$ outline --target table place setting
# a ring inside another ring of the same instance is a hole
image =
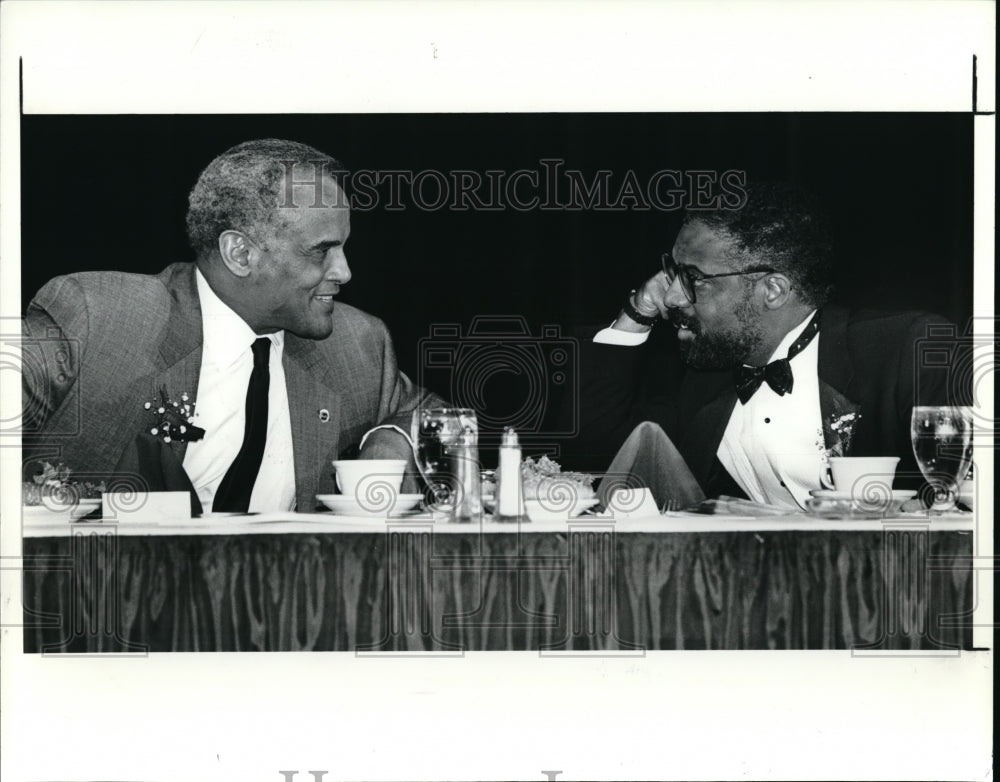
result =
[[[812,515],[833,519],[924,518],[942,516],[960,516],[972,510],[974,485],[968,480],[972,461],[972,438],[974,426],[971,408],[951,406],[916,406],[911,413],[911,443],[916,462],[926,482],[920,491],[893,489],[899,458],[894,456],[876,457],[855,457],[831,456],[820,475],[820,481],[824,488],[811,491],[805,509]]]
[[[481,469],[478,453],[478,426],[475,411],[463,408],[417,409],[411,422],[416,461],[425,492],[402,492],[407,462],[402,459],[337,460],[332,462],[338,494],[318,494],[315,512],[245,513],[211,512],[192,517],[185,492],[104,492],[98,497],[86,495],[59,466],[46,465],[34,482],[24,484],[23,517],[26,527],[55,529],[70,524],[120,524],[142,528],[232,530],[282,524],[324,526],[330,529],[377,528],[371,522],[417,522],[460,527],[466,524],[498,531],[511,522],[527,529],[532,523],[550,530],[572,523],[644,522],[655,523],[711,517],[721,523],[764,521],[789,522],[970,519],[975,485],[969,478],[972,452],[972,418],[967,407],[914,407],[910,438],[925,482],[922,491],[894,489],[898,456],[828,456],[817,479],[823,488],[811,490],[800,509],[723,495],[695,502],[657,501],[652,490],[619,483],[595,493],[595,475],[566,471],[546,456],[522,458],[516,433],[508,427],[501,445],[498,469]]]
[[[899,457],[854,457],[832,456],[819,474],[823,488],[809,491],[810,497],[805,504],[806,511],[812,515],[826,518],[847,519],[879,518],[898,515],[904,512],[904,503],[914,499],[918,493],[914,490],[892,490]]]
[[[400,459],[361,459],[357,460],[338,460],[331,462],[335,472],[335,479],[339,494],[317,494],[317,501],[335,515],[380,518],[403,515],[416,510],[425,497],[422,493],[402,493],[401,489],[407,461]]]
[[[971,420],[963,408],[914,408],[913,446],[927,482],[925,498],[913,490],[892,489],[899,457],[858,457],[830,456],[817,480],[823,488],[812,490],[803,507],[791,507],[726,496],[685,504],[667,501],[659,507],[650,488],[612,488],[603,502],[592,487],[596,476],[566,471],[547,456],[522,458],[514,431],[505,431],[497,470],[483,470],[478,457],[478,427],[475,411],[464,408],[434,408],[415,411],[412,424],[416,463],[428,490],[424,493],[400,493],[406,463],[402,460],[343,460],[333,462],[339,494],[317,495],[318,502],[329,510],[325,513],[295,515],[296,521],[321,523],[331,515],[344,522],[413,520],[441,524],[473,524],[492,530],[512,521],[522,524],[544,524],[547,530],[573,522],[660,522],[670,519],[714,517],[719,523],[764,520],[787,522],[911,520],[945,516],[961,520],[968,513],[955,507],[956,497],[970,498],[956,489],[955,477],[968,471],[971,454]],[[958,447],[957,458],[949,458],[942,436]]]
[[[411,428],[417,467],[428,489],[424,507],[437,521],[464,523],[480,521],[493,524],[566,521],[589,511],[600,503],[592,487],[593,475],[563,471],[559,464],[544,456],[523,458],[517,434],[512,426],[505,429],[499,450],[499,463],[496,470],[482,469],[478,451],[478,423],[476,412],[469,408],[428,408],[414,411]]]

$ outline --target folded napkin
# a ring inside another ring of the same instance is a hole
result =
[[[660,506],[655,502],[651,490],[647,488],[633,490],[629,489],[618,489],[610,497],[605,509],[617,518],[638,518],[656,516],[660,513]]]
[[[649,488],[658,508],[679,508],[697,504],[705,500],[706,495],[678,450],[660,426],[651,422],[643,422],[636,427],[618,451],[597,489],[597,493],[603,507],[607,508],[615,491],[622,489]]]

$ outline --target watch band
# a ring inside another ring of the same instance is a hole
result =
[[[641,325],[649,326],[653,326],[661,319],[659,314],[651,315],[644,315],[637,311],[632,302],[636,291],[634,288],[624,302],[623,310],[630,319]]]

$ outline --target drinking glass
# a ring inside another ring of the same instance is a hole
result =
[[[955,507],[959,485],[968,472],[972,458],[973,417],[970,408],[954,406],[915,406],[912,411],[911,424],[911,439],[913,450],[918,466],[934,492],[933,502],[928,513],[940,513],[950,511]]]
[[[455,498],[459,489],[456,483],[460,467],[455,463],[461,437],[467,426],[478,436],[478,426],[475,410],[468,408],[424,408],[415,410],[412,417],[411,434],[417,449],[416,463],[431,492],[433,509],[448,513],[454,510]]]

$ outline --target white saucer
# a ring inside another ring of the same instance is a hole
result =
[[[599,499],[595,498],[577,500],[572,507],[564,507],[556,502],[542,504],[539,500],[524,500],[525,510],[529,518],[533,521],[565,520],[576,516],[599,503]]]
[[[385,507],[385,503],[370,502],[362,503],[355,497],[351,495],[328,494],[317,495],[317,499],[331,511],[335,514],[340,515],[372,517],[385,517],[393,513],[398,514],[412,509],[418,505],[423,498],[423,494],[398,494],[392,507]]]
[[[851,492],[844,492],[833,490],[821,489],[823,490],[811,490],[810,494],[817,499],[843,501],[855,501],[859,503],[872,504],[879,504],[886,500],[875,493],[871,499],[863,497],[855,498]],[[892,491],[891,502],[903,502],[912,498],[916,495],[916,491],[904,490],[897,490]]]
[[[62,505],[52,508],[45,505],[23,506],[23,512],[24,518],[54,520],[58,519],[75,521],[84,517],[101,507],[101,499],[97,498],[81,499],[72,504]]]

